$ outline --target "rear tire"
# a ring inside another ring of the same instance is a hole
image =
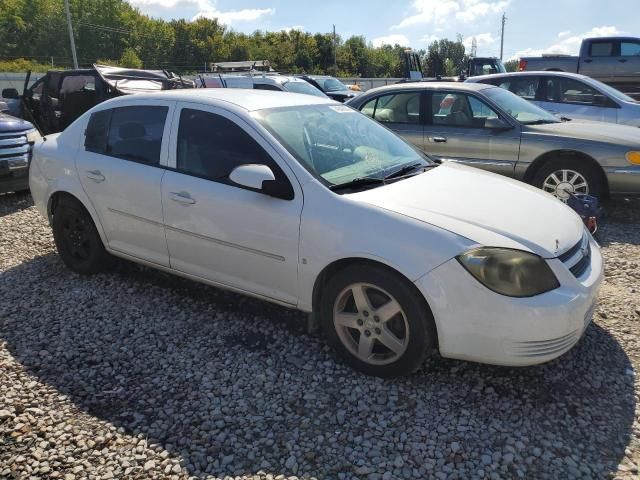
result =
[[[113,258],[105,249],[91,216],[80,202],[68,197],[62,197],[55,209],[52,225],[55,244],[62,260],[69,269],[80,274],[93,274],[108,270],[112,265]]]
[[[435,323],[426,302],[413,285],[400,275],[386,268],[372,265],[354,265],[345,268],[327,280],[320,302],[320,322],[329,344],[338,352],[351,367],[369,375],[389,378],[410,374],[421,366],[428,354],[434,351],[437,343]]]
[[[601,198],[605,191],[605,181],[600,171],[593,167],[588,161],[577,158],[561,158],[551,160],[545,163],[534,175],[531,184],[555,196],[566,203],[570,193],[581,194],[587,194],[596,197]]]

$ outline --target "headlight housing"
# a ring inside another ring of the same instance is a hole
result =
[[[37,129],[33,129],[26,132],[26,137],[28,142],[30,143],[34,143],[42,138],[38,130]]]
[[[512,297],[529,297],[544,293],[560,286],[558,280],[545,260],[537,255],[524,251],[494,247],[481,247],[469,251],[456,257],[463,267],[484,286],[497,293]]]
[[[632,164],[635,165],[639,165],[640,167],[640,151],[629,151],[631,152],[627,152],[626,157],[627,161]]]

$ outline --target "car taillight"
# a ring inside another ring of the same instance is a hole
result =
[[[522,59],[520,59],[519,64],[518,70],[521,71],[525,71],[526,67],[528,62],[526,60]]]

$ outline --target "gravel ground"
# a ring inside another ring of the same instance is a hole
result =
[[[365,479],[444,478],[637,478],[640,465],[640,416],[636,406],[639,389],[634,372],[640,361],[640,202],[613,202],[600,235],[607,263],[606,278],[596,316],[581,342],[562,358],[542,366],[516,369],[487,366],[435,358],[409,378],[386,380],[366,377],[345,367],[319,337],[305,334],[301,314],[123,262],[114,273],[85,278],[66,271],[55,251],[49,228],[33,207],[29,196],[0,195],[0,478],[103,478]]]

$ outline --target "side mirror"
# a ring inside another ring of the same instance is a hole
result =
[[[17,99],[19,98],[19,94],[16,88],[6,88],[2,90],[2,97],[8,99]]]
[[[286,181],[276,180],[275,176],[270,167],[262,164],[245,164],[235,167],[229,175],[229,179],[236,184],[242,186],[259,191],[270,196],[281,199],[290,200],[294,198],[294,193],[290,184]]]
[[[514,128],[510,124],[503,120],[497,117],[490,117],[485,120],[485,128],[495,130],[508,130]]]

